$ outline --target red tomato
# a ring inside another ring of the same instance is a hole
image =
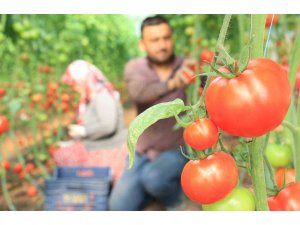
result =
[[[271,197],[268,198],[268,202],[269,210],[272,211],[281,211],[282,209],[281,205],[280,205],[275,196]]]
[[[300,66],[298,66],[298,70],[296,75],[295,86],[296,89],[300,89]],[[282,65],[282,67],[286,72],[288,75],[289,71],[289,65]]]
[[[13,171],[18,174],[20,174],[21,173],[23,169],[23,165],[20,163],[16,163],[14,166]]]
[[[300,182],[296,182],[289,185],[279,192],[279,193],[275,198],[278,203],[281,207],[283,211],[300,211]]]
[[[8,171],[10,167],[10,163],[7,161],[2,161],[1,164],[2,168],[7,171]]]
[[[27,163],[26,166],[26,170],[30,173],[32,173],[34,171],[35,167],[36,166],[32,163]]]
[[[4,97],[6,93],[6,91],[4,89],[0,88],[0,98]]]
[[[2,116],[0,116],[0,135],[5,132],[8,131],[9,127],[9,122],[7,118],[8,117]]]
[[[202,118],[197,121],[194,122],[187,127],[184,131],[183,136],[186,143],[193,148],[197,150],[204,150],[211,147],[217,142],[218,138],[218,130],[214,123],[208,118]]]
[[[255,137],[260,136],[276,128],[283,120],[288,110],[291,100],[292,93],[288,78],[286,73],[279,64],[269,59],[255,59],[250,61],[245,71],[236,77],[231,79],[227,79],[222,77],[218,77],[211,82],[206,92],[205,100],[208,113],[211,119],[216,125],[226,132],[233,135],[245,137]]]
[[[34,103],[38,103],[42,101],[43,97],[43,95],[38,93],[37,94],[33,94],[31,97],[32,102]]]
[[[273,14],[268,14],[266,20],[266,22],[265,27],[269,28],[271,25]],[[278,15],[276,14],[274,14],[273,22],[272,26],[276,25],[278,21]]]
[[[51,66],[44,65],[46,66],[39,66],[38,68],[38,72],[43,73],[48,73],[49,74],[53,72],[53,68],[49,67]]]
[[[70,109],[68,104],[64,102],[62,102],[61,107],[62,111],[65,112],[69,111],[69,109]]]
[[[189,66],[191,67],[189,68],[195,72],[192,74],[185,73],[183,74],[185,78],[189,81],[190,84],[195,82],[196,81],[195,70],[196,72],[196,68],[193,64],[193,66]]]
[[[57,91],[58,87],[58,84],[56,82],[51,81],[51,83],[50,81],[48,85],[48,89],[50,92],[54,92]]]
[[[211,51],[207,49],[203,49],[200,55],[200,60],[206,62],[212,62],[214,57],[214,53]]]
[[[298,89],[300,89],[300,67],[299,65],[297,75],[296,76],[295,87]]]
[[[62,103],[63,102],[65,102],[66,103],[70,101],[71,99],[70,95],[65,93],[64,92],[61,96]]]
[[[184,193],[192,200],[201,204],[210,204],[219,200],[223,198],[232,191],[235,187],[237,183],[238,179],[238,169],[234,160],[230,155],[223,152],[217,152],[204,159],[200,160],[190,160],[185,166],[182,172],[181,177],[181,183]]]
[[[284,182],[284,172],[285,174],[285,183],[287,184],[293,182],[295,182],[295,169],[291,168],[285,168],[287,169],[281,168],[277,170],[276,170],[275,174],[276,182],[277,186],[280,188],[283,186]]]
[[[37,192],[37,190],[35,186],[32,185],[28,187],[27,192],[26,192],[29,197],[33,197],[36,196]]]

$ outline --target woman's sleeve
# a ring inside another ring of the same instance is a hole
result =
[[[118,109],[116,100],[109,94],[107,89],[99,94],[93,99],[91,103],[93,108],[93,113],[88,116],[93,118],[85,118],[84,126],[86,130],[87,138],[92,140],[96,140],[103,137],[107,136],[113,133],[117,127],[118,115]]]

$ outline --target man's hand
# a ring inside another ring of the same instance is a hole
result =
[[[192,68],[194,67],[195,69],[197,61],[193,59],[185,59],[182,65],[178,70],[173,78],[168,81],[168,89],[171,90],[184,87],[190,84],[190,80],[187,76],[191,77],[195,76],[195,72]]]
[[[73,124],[72,124],[68,126],[68,132],[69,136],[70,136],[75,139],[77,139],[82,138],[86,136],[86,131],[84,127],[79,125]]]

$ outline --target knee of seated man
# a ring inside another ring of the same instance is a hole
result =
[[[167,186],[168,181],[164,178],[162,177],[162,173],[160,169],[160,168],[147,167],[143,169],[140,175],[141,176],[140,179],[145,189],[151,194],[156,195],[160,195],[164,193],[164,192],[168,192],[168,184]]]

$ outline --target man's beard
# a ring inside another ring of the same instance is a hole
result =
[[[168,65],[172,63],[173,63],[173,62],[175,58],[175,54],[173,52],[171,56],[170,54],[170,57],[163,61],[161,61],[151,57],[151,56],[148,55],[147,57],[149,61],[153,64],[158,65]]]

